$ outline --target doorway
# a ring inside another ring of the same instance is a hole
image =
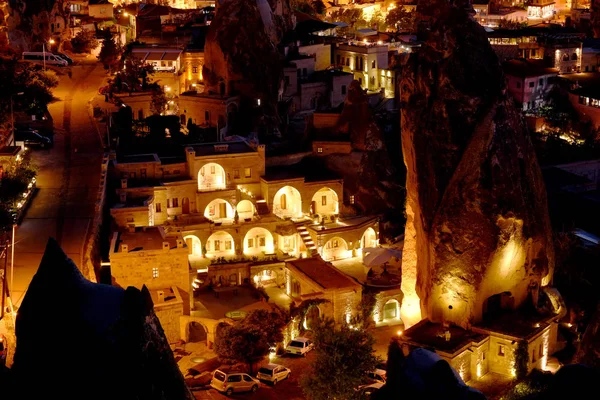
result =
[[[182,214],[188,214],[190,213],[189,204],[189,198],[186,197],[182,199]]]

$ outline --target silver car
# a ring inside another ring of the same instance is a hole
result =
[[[257,375],[258,380],[270,382],[275,386],[280,381],[289,378],[291,371],[290,369],[280,365],[276,364],[267,364],[269,365],[260,368]]]
[[[213,373],[213,377],[211,380],[210,386],[220,392],[224,393],[229,396],[235,392],[240,392],[249,391],[256,392],[260,386],[260,381],[245,373],[237,372],[227,372],[220,370],[215,370]]]

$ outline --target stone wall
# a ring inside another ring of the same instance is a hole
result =
[[[154,309],[155,313],[159,319],[162,327],[165,333],[165,335],[169,343],[174,343],[181,340],[180,333],[180,319],[183,315],[183,304],[182,299],[178,301],[172,301],[163,304],[157,303],[154,304]]]
[[[127,227],[133,225],[137,227],[141,227],[150,226],[150,222],[149,218],[150,212],[149,206],[142,206],[138,207],[114,207],[110,209],[110,214],[113,219],[115,224],[120,227]]]
[[[312,114],[312,123],[315,129],[321,129],[332,128],[336,127],[340,118],[340,114],[336,113],[320,113],[316,112]]]

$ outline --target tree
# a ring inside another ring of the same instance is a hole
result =
[[[326,7],[323,1],[321,0],[316,0],[312,2],[312,7],[317,15],[324,15],[326,11]]]
[[[514,362],[515,374],[518,379],[523,379],[528,373],[529,356],[528,345],[527,341],[523,340],[519,341],[518,345],[515,351],[515,357]]]
[[[336,11],[332,13],[327,19],[328,22],[342,22],[347,24],[349,28],[341,29],[339,33],[343,34],[347,31],[363,28],[369,25],[364,19],[362,9],[353,9],[345,8]]]
[[[402,30],[414,31],[415,15],[414,11],[410,11],[397,2],[395,7],[389,11],[385,19],[386,22],[389,27],[393,27],[398,32]]]
[[[168,102],[163,88],[159,87],[152,91],[151,101],[150,106],[150,111],[155,115],[160,115],[166,110]]]
[[[241,321],[235,325],[224,328],[221,336],[215,344],[215,350],[220,359],[225,362],[241,362],[248,365],[249,373],[253,375],[253,366],[264,358],[278,342],[283,341],[283,335],[282,331],[289,320],[289,316],[282,310],[276,308],[272,310],[267,310],[261,309],[252,311]]]
[[[123,67],[111,82],[112,89],[116,92],[124,91],[129,92],[136,92],[148,90],[153,86],[156,87],[156,84],[150,84],[150,78],[155,71],[153,66],[144,62],[139,58],[134,56],[129,52],[124,54],[122,61]]]
[[[356,328],[346,324],[337,327],[332,319],[325,319],[317,324],[313,331],[314,335],[313,340],[315,346],[316,358],[312,365],[311,371],[302,378],[300,382],[301,388],[308,398],[316,400],[350,399],[357,396],[356,387],[364,383],[368,373],[375,369],[379,361],[373,350],[374,339],[366,330]]]
[[[97,47],[99,43],[95,36],[95,31],[89,31],[83,29],[77,33],[73,39],[71,39],[71,44],[72,48],[75,53],[88,53]]]
[[[120,56],[121,50],[115,41],[111,33],[107,32],[102,42],[102,46],[100,52],[98,56],[99,61],[103,64],[105,69],[113,71],[117,69],[120,60]]]

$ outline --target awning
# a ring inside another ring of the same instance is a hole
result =
[[[163,52],[149,52],[145,60],[146,61],[160,61],[162,58],[164,54]]]
[[[169,61],[175,61],[179,58],[181,53],[179,52],[166,52],[163,57],[162,60]]]

